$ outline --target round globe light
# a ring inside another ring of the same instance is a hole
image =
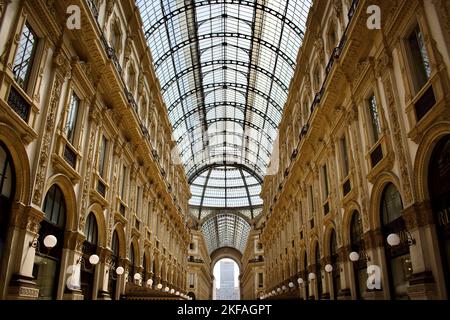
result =
[[[161,290],[163,286],[161,285],[163,284],[158,284],[157,287],[158,290]]]
[[[292,282],[289,283],[289,288],[294,288],[294,283]]]
[[[398,246],[400,244],[401,240],[399,235],[395,233],[391,233],[387,238],[387,243],[391,246]]]
[[[331,273],[333,270],[333,266],[331,264],[327,264],[325,267],[325,271],[328,273]]]
[[[122,275],[124,272],[124,268],[120,266],[116,268],[116,272],[118,275]]]
[[[272,295],[275,295],[276,293],[276,291],[274,289],[272,292]]]
[[[44,245],[45,247],[50,249],[55,247],[57,243],[57,238],[53,235],[47,235],[44,239]]]
[[[174,294],[175,292],[174,288],[173,290],[172,288],[170,291],[171,294]]]
[[[164,291],[167,292],[171,291],[170,290],[170,288],[169,287],[165,287]]]
[[[175,295],[178,296],[180,296],[180,292],[178,291],[176,291]]]
[[[308,277],[310,281],[311,280],[314,280],[316,277],[315,273],[309,273]]]
[[[134,279],[138,281],[141,279],[141,274],[139,273],[135,273],[134,275]]]
[[[358,253],[354,251],[350,253],[349,256],[350,260],[353,262],[354,262],[358,261],[360,257]]]
[[[297,280],[298,284],[303,284],[304,282],[305,281],[301,278],[298,278]]]
[[[151,279],[149,279],[147,280],[147,284],[150,288],[152,286],[153,282],[153,280]]]
[[[284,291],[288,290],[287,289],[287,288],[284,284],[282,287],[283,292]]]
[[[283,290],[281,288],[277,288],[277,292],[281,292]]]
[[[97,265],[99,261],[99,256],[95,254],[91,255],[89,258],[89,262],[93,265]]]

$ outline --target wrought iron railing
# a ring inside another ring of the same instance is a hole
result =
[[[28,122],[30,113],[31,106],[28,102],[21,94],[17,89],[12,86],[11,85],[10,92],[8,98],[8,103],[12,110],[13,110],[26,122]]]

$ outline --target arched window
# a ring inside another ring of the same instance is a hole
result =
[[[89,261],[90,255],[97,254],[98,232],[97,221],[95,215],[91,212],[88,216],[86,220],[85,228],[84,232],[85,232],[86,239],[83,244],[83,256],[81,262],[81,287],[85,300],[91,300],[94,296],[93,287],[95,276],[95,265],[92,265]]]
[[[450,225],[450,135],[446,135],[436,146],[431,158],[429,169],[428,182],[430,197],[437,226],[438,236],[444,272],[444,276],[446,280],[448,296],[450,296]]]
[[[147,280],[148,278],[149,280],[149,277],[147,267],[147,263],[146,259],[147,259],[146,255],[144,252],[143,259],[143,283],[145,284]]]
[[[136,274],[135,256],[134,246],[133,243],[131,243],[130,248],[130,255],[129,253],[130,261],[130,267],[129,278],[129,282],[133,282],[134,276],[135,272]]]
[[[64,196],[61,190],[57,185],[53,185],[49,190],[46,195],[43,208],[44,214],[44,219],[41,223],[38,242],[38,248],[35,257],[33,275],[36,279],[36,283],[39,290],[39,299],[45,300],[56,299],[57,295],[57,289],[60,270],[60,263],[62,255],[62,245],[64,240],[64,236],[66,216],[66,205]],[[44,238],[49,235],[56,236],[57,243],[54,248],[49,249],[44,246]]]
[[[320,244],[316,243],[315,250],[315,269],[317,288],[317,295],[316,299],[319,300],[322,298],[323,289],[322,286],[322,280],[321,265],[320,254],[319,245]]]
[[[333,295],[333,299],[337,300],[341,287],[340,280],[340,267],[338,263],[337,241],[336,237],[336,233],[334,229],[333,229],[330,236],[330,262],[333,267],[332,275]]]
[[[303,273],[302,277],[304,281],[305,293],[305,300],[309,299],[309,294],[308,277],[308,272],[307,255],[306,250],[305,250],[303,262]]]
[[[352,216],[350,228],[350,241],[351,251],[359,253],[359,260],[353,263],[353,272],[356,292],[355,293],[356,299],[363,299],[366,288],[366,284],[365,280],[367,277],[367,263],[365,251],[365,247],[363,237],[363,230],[360,213],[356,211],[354,211]]]
[[[14,197],[15,189],[15,177],[12,160],[10,155],[8,151],[4,145],[0,141],[0,209],[0,261],[1,263],[2,254],[6,239],[8,230],[11,205]]]
[[[112,299],[115,300],[117,297],[117,275],[115,270],[119,265],[119,240],[118,235],[116,230],[114,230],[112,238],[112,243],[111,247],[112,253],[111,260],[112,260],[111,264],[111,268],[109,272],[109,291]]]
[[[399,246],[391,247],[386,243],[386,239],[391,233],[404,234],[406,228],[405,223],[402,217],[403,206],[401,196],[396,187],[391,183],[386,186],[383,192],[380,207],[382,223],[382,229],[385,242],[385,248],[389,281],[391,299],[408,299],[407,288],[410,276],[412,275],[412,267],[409,250],[409,246],[406,241],[402,241]]]
[[[86,240],[86,241],[92,245],[97,245],[98,232],[96,219],[94,214],[90,213],[86,222],[85,230]]]

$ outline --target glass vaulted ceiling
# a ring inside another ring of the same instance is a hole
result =
[[[239,208],[240,214],[250,220],[261,212],[262,201],[260,195],[262,181],[269,163],[277,131],[288,94],[288,88],[294,73],[298,51],[302,43],[307,17],[312,0],[136,0],[141,13],[145,35],[152,53],[153,61],[173,128],[179,151],[191,185],[192,198],[190,202],[192,212],[200,218],[205,218],[216,209]],[[212,228],[221,222],[218,215],[204,225],[208,230],[207,241],[219,246],[225,235],[210,235],[213,231],[219,233],[223,228]],[[239,228],[234,219],[227,219],[227,226],[233,224],[235,229],[248,234],[248,228]],[[234,243],[234,247],[241,247],[242,243]],[[234,236],[228,239],[242,239]]]

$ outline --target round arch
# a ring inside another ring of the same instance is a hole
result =
[[[223,259],[227,258],[232,260],[236,262],[239,268],[239,270],[242,270],[242,263],[241,261],[242,257],[242,253],[238,250],[234,248],[230,247],[224,247],[217,249],[211,253],[210,258],[211,256],[211,271],[212,271],[217,262]]]
[[[400,182],[398,178],[394,173],[390,172],[385,172],[379,176],[375,183],[371,194],[369,216],[369,225],[370,229],[375,230],[381,228],[382,225],[380,211],[380,205],[384,190],[388,184],[392,183],[397,189],[401,193]],[[364,228],[364,219],[362,215],[363,226]]]
[[[87,211],[86,218],[87,218],[90,213],[94,214],[94,215],[96,219],[98,231],[98,246],[101,247],[106,247],[106,224],[102,206],[100,204],[96,203],[89,207]]]
[[[12,159],[15,176],[15,190],[14,201],[26,204],[31,203],[32,186],[31,185],[31,174],[28,156],[19,136],[16,134],[16,130],[4,123],[0,123],[0,141],[4,144]]]
[[[141,259],[139,244],[139,240],[134,236],[133,236],[130,242],[130,249],[132,245],[133,250],[134,248],[134,253],[133,251],[136,266],[137,268],[140,264],[140,257]]]
[[[77,218],[77,202],[75,194],[71,180],[66,176],[62,174],[56,174],[48,180],[46,185],[43,199],[45,199],[45,197],[48,192],[53,185],[57,185],[61,190],[64,196],[66,207],[66,224],[65,229],[71,231],[76,231],[78,222],[76,216]]]
[[[430,200],[430,196],[428,186],[429,164],[436,146],[443,137],[450,134],[450,122],[443,122],[435,125],[428,129],[423,135],[423,137],[419,144],[414,165],[414,177],[413,184],[415,188],[418,202],[422,202]]]
[[[353,216],[355,212],[358,212],[358,214],[361,214],[361,207],[357,202],[351,201],[345,210],[343,219],[342,224],[342,245],[347,246],[351,244],[350,233],[351,227],[351,223]]]
[[[330,248],[330,241],[331,235],[333,231],[336,233],[336,239],[338,239],[337,234],[337,229],[335,225],[335,221],[329,220],[324,224],[325,229],[323,235],[322,248],[322,253],[324,257],[327,257],[331,255]]]
[[[125,258],[126,256],[126,248],[125,243],[126,245],[126,240],[125,236],[124,227],[122,224],[123,223],[116,223],[116,225],[114,227],[113,232],[116,231],[117,233],[119,244],[119,257],[121,258]]]

